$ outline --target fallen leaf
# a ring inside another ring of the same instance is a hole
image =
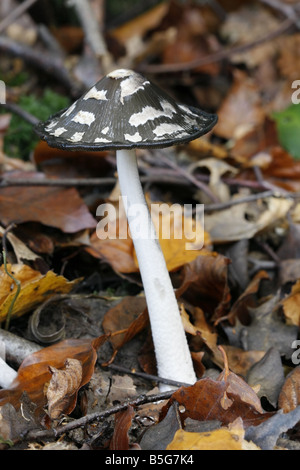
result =
[[[125,22],[123,25],[116,28],[110,31],[110,34],[117,39],[122,43],[126,42],[129,39],[133,36],[143,36],[147,31],[152,29],[157,26],[162,19],[166,13],[168,8],[168,4],[164,2],[162,3],[149,10],[145,13],[137,16],[137,17],[130,21]]]
[[[116,402],[122,402],[126,400],[130,397],[133,397],[137,395],[136,387],[132,377],[128,375],[118,375],[114,374],[111,380],[110,388],[107,397],[107,402],[113,404]]]
[[[140,444],[142,450],[165,450],[168,444],[171,442],[176,431],[181,428],[181,424],[177,407],[176,403],[174,403],[169,409],[164,419],[155,425],[150,426],[143,435]]]
[[[228,139],[239,139],[247,132],[260,126],[264,123],[265,115],[258,87],[253,80],[244,73],[240,71],[234,70],[234,81],[232,86],[221,106],[218,112],[218,122],[214,129],[214,133],[219,136]]]
[[[299,307],[300,303],[300,280],[297,280],[293,286],[289,295],[281,302],[284,314],[287,324],[292,325],[300,326],[300,311]]]
[[[195,259],[200,255],[205,255],[211,250],[211,241],[209,235],[199,220],[195,220],[192,216],[186,215],[184,208],[176,204],[176,215],[171,205],[164,203],[148,203],[151,208],[151,215],[164,256],[169,271],[175,270]],[[102,231],[103,227],[92,234],[91,239],[91,245],[85,249],[92,255],[101,258],[106,262],[110,264],[116,272],[126,274],[139,272],[138,263],[128,226],[127,219],[121,198],[117,204],[108,203],[107,209],[109,213],[104,234]]]
[[[12,222],[18,224],[26,222],[39,222],[48,226],[57,228],[67,233],[73,233],[88,228],[94,228],[96,225],[96,221],[92,216],[84,202],[75,188],[68,189],[51,187],[12,187],[0,188],[1,220],[2,224],[8,225]],[[28,178],[28,173],[24,176]]]
[[[26,244],[17,237],[14,233],[10,232],[6,234],[7,239],[8,239],[12,246],[17,259],[18,264],[20,264],[26,260],[36,260],[39,256],[28,248]],[[0,236],[4,235],[5,230],[0,225]]]
[[[220,375],[219,374],[218,380],[223,380],[226,382],[227,386],[226,394],[224,394],[224,399],[223,403],[226,403],[226,407],[231,405],[232,400],[229,398],[229,394],[231,393],[239,397],[241,401],[247,403],[257,411],[260,413],[263,413],[263,411],[260,400],[253,388],[249,386],[245,380],[229,370],[228,361],[226,354],[223,348],[219,346],[220,351],[222,352],[224,364],[224,368]]]
[[[239,240],[252,238],[259,233],[265,230],[273,227],[286,217],[294,202],[289,199],[272,197],[252,203],[242,203],[212,214],[205,215],[205,227],[214,243],[225,243]],[[236,200],[242,196],[236,194],[232,200]]]
[[[279,310],[280,306],[279,297],[278,293],[268,300],[264,302],[257,308],[248,308],[251,321],[249,325],[243,325],[237,320],[235,326],[232,328],[224,326],[224,329],[232,346],[240,347],[247,351],[266,351],[273,347],[279,350],[280,354],[285,356],[286,358],[290,358],[293,352],[292,345],[293,341],[297,339],[298,335],[298,327],[294,325],[287,325],[282,319]]]
[[[55,294],[61,294],[68,293],[78,282],[78,280],[73,281],[69,281],[65,278],[49,271],[44,275],[26,265],[21,264],[7,265],[7,269],[21,284],[21,289],[15,301],[12,313],[12,317],[18,317],[28,312]],[[0,321],[5,320],[16,293],[17,288],[14,284],[13,280],[6,274],[3,264],[0,268]]]
[[[128,433],[132,423],[132,420],[135,414],[133,406],[127,406],[126,410],[116,413],[115,418],[115,424],[114,433],[110,443],[109,450],[130,450],[130,445]]]
[[[227,174],[227,176],[232,176],[237,174],[238,170],[224,161],[219,158],[219,159],[211,157],[212,158],[202,159],[194,164],[191,165],[189,170],[192,174],[199,168],[206,168],[210,172],[210,176],[208,185],[212,192],[217,198],[220,202],[224,202],[230,200],[230,190],[227,184],[222,181],[222,177]]]
[[[81,362],[76,359],[68,358],[65,362],[63,369],[58,369],[52,366],[48,366],[52,376],[46,392],[48,411],[49,417],[52,419],[58,419],[63,413],[68,414],[68,409],[74,407],[73,403],[77,396],[78,389],[80,388],[82,379],[82,369]],[[70,408],[70,403],[72,404]]]
[[[68,339],[42,349],[26,357],[19,368],[17,377],[8,389],[0,390],[0,407],[6,403],[11,403],[17,410],[21,405],[21,395],[26,392],[30,400],[35,404],[37,414],[43,414],[47,401],[45,393],[45,386],[51,379],[51,374],[50,367],[58,369],[62,369],[65,365],[66,360],[70,358],[80,361],[82,368],[82,378],[80,383],[80,387],[88,383],[94,371],[94,366],[97,359],[97,351],[108,338],[106,334],[94,339]],[[77,402],[73,395],[73,399],[70,403],[66,411],[71,412]]]
[[[208,253],[204,256],[199,256],[194,260],[183,267],[181,271],[180,283],[176,293],[178,298],[182,297],[183,299],[200,308],[207,314],[210,320],[215,321],[220,317],[225,316],[228,311],[231,295],[228,283],[228,266],[231,260],[216,252]]]
[[[225,344],[222,346],[225,351],[228,361],[230,370],[236,374],[242,377],[246,380],[247,375],[250,368],[259,361],[265,355],[265,351],[255,351],[257,350],[249,351],[245,351],[244,349]]]
[[[256,299],[259,289],[263,280],[270,279],[266,271],[261,270],[254,276],[251,281],[238,298],[233,304],[229,313],[225,319],[227,320],[231,322],[234,322],[236,318],[244,324],[248,324],[250,319],[248,308],[251,307],[253,308],[257,306],[258,299]],[[222,318],[217,321],[224,320],[224,319]]]
[[[162,410],[161,419],[165,416],[166,412],[174,401],[178,402],[182,409],[180,414],[182,422],[188,418],[194,419],[199,421],[214,420],[218,420],[223,424],[228,424],[241,416],[244,426],[255,425],[269,418],[272,414],[259,412],[253,405],[245,401],[236,393],[235,386],[224,380],[215,380],[208,378],[199,379],[192,387],[182,387],[173,393],[171,398]]]
[[[149,324],[148,314],[146,308],[146,301],[144,297],[131,296],[127,296],[120,301],[117,305],[109,309],[104,316],[102,323],[102,327],[105,333],[110,335],[110,341],[113,347],[113,354],[109,362],[112,362],[120,348],[129,341],[137,334]],[[121,334],[114,334],[119,332]]]
[[[206,450],[210,451],[215,450],[260,450],[256,445],[251,442],[246,441],[244,437],[245,435],[245,431],[241,422],[237,420],[227,427],[223,427],[209,432],[203,432],[199,433],[195,432],[189,432],[182,430],[177,431],[171,443],[167,446],[166,450]]]
[[[278,402],[278,407],[283,410],[284,413],[288,413],[291,411],[296,409],[300,404],[300,366],[298,366],[289,373],[283,385],[279,395]]]
[[[281,409],[268,419],[257,426],[251,426],[246,429],[245,438],[252,441],[257,445],[263,450],[274,450],[277,440],[280,435],[288,430],[293,428],[297,423],[300,419],[300,407],[298,407],[291,412],[283,414]]]
[[[251,43],[256,38],[264,37],[278,28],[279,24],[279,20],[272,13],[272,11],[260,4],[255,4],[251,3],[238,9],[227,16],[220,30],[221,37],[232,45],[236,46]],[[272,59],[278,50],[281,41],[272,40],[264,43],[254,48],[250,48],[244,52],[237,54],[230,54],[230,62],[237,64],[244,63],[250,68],[257,67],[262,63]],[[260,21],[256,21],[259,16]]]
[[[294,34],[281,37],[279,43],[278,42],[279,50],[277,63],[281,76],[288,78],[288,83],[299,78],[300,64],[299,56],[299,52],[300,34]]]
[[[260,386],[257,395],[259,398],[266,397],[273,407],[276,408],[280,390],[284,382],[284,371],[279,351],[275,348],[270,348],[260,360],[251,367],[247,374],[247,383],[252,387]]]

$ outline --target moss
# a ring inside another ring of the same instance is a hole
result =
[[[13,115],[11,121],[10,126],[5,135],[4,140],[4,151],[9,156],[20,158],[27,160],[29,157],[30,153],[36,145],[38,138],[34,132],[31,124],[30,124],[20,117],[16,115]],[[68,106],[70,103],[69,99],[50,90],[46,89],[43,95],[39,98],[34,95],[22,96],[17,104],[23,109],[34,116],[43,121],[47,119],[51,115]]]

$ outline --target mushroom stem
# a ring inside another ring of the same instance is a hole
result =
[[[147,304],[157,364],[158,373],[160,377],[170,379],[189,384],[193,384],[197,379],[194,371],[191,357],[177,302],[166,264],[144,195],[139,176],[135,150],[123,150],[116,151],[119,183],[131,234],[137,256]],[[165,391],[173,387],[162,383],[160,390]]]

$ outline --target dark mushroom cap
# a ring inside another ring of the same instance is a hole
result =
[[[166,93],[141,75],[125,68],[113,71],[103,78],[72,105],[68,109],[61,111],[48,119],[45,123],[39,123],[35,128],[36,133],[51,146],[65,149],[82,150],[126,149],[137,148],[161,148],[191,141],[208,132],[217,123],[217,116],[189,106],[178,104]]]

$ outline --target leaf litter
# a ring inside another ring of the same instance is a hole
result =
[[[9,315],[9,334],[35,345],[34,353],[27,354],[24,346],[22,361],[17,363],[4,334],[0,336],[4,360],[18,372],[10,387],[0,390],[0,445],[2,449],[177,450],[262,450],[299,448],[300,397],[299,354],[299,173],[298,104],[291,105],[292,96],[299,97],[292,82],[299,79],[299,35],[292,27],[298,11],[292,2],[240,2],[186,3],[170,0],[116,26],[109,15],[105,27],[108,57],[96,58],[83,45],[86,27],[61,24],[51,3],[57,23],[52,32],[57,42],[59,67],[46,47],[42,54],[40,40],[34,32],[39,21],[47,24],[38,1],[35,13],[15,19],[5,33],[6,41],[0,42],[5,59],[1,57],[1,80],[7,83],[7,101],[15,103],[22,123],[37,106],[36,87],[43,96],[45,81],[53,88],[50,114],[62,95],[72,102],[104,72],[108,63],[116,68],[132,68],[151,76],[181,101],[218,113],[218,125],[207,135],[183,147],[172,148],[164,153],[170,164],[160,159],[161,151],[138,151],[141,176],[149,204],[204,204],[204,226],[199,226],[194,214],[176,221],[169,240],[159,237],[174,286],[198,379],[194,385],[176,384],[177,389],[160,395],[151,334],[138,266],[131,238],[98,240],[96,208],[105,203],[115,206],[114,230],[127,223],[119,207],[114,155],[109,152],[84,152],[80,155],[49,148],[20,127],[15,140],[14,109],[8,107],[0,117],[0,161],[1,165],[0,216],[3,261],[0,270],[0,319],[4,323]],[[191,231],[202,229],[204,244],[187,250],[187,239],[176,237],[188,223]],[[31,31],[26,55],[21,47],[16,60],[15,47],[25,31]],[[28,78],[30,63],[34,65],[34,86]],[[44,66],[43,53],[53,66],[51,71]],[[13,26],[24,32],[17,37]],[[0,19],[8,14],[0,8]],[[26,103],[21,96],[31,94]],[[7,8],[16,6],[10,0]]]

